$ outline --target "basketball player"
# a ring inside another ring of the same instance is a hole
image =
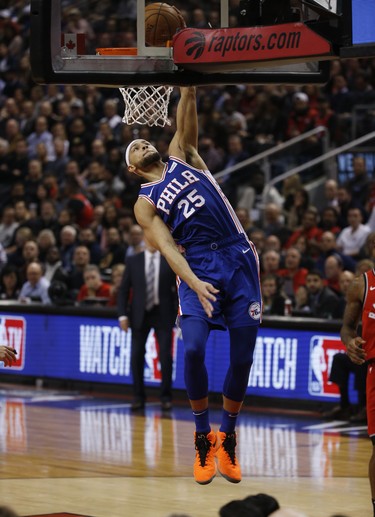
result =
[[[360,276],[354,278],[349,288],[347,295],[347,302],[343,318],[343,324],[341,330],[341,338],[347,349],[347,353],[349,357],[354,363],[359,365],[364,364],[367,360],[368,366],[366,388],[368,433],[373,445],[372,450],[372,455],[369,462],[369,475],[372,499],[373,513],[375,517],[375,309],[375,270],[371,269]],[[369,242],[369,248],[374,259],[375,257],[375,234]],[[362,321],[362,327],[361,338],[357,331],[360,320]]]
[[[217,469],[229,481],[235,483],[241,481],[241,471],[235,454],[236,440],[235,425],[245,396],[261,314],[261,304],[258,257],[254,246],[247,238],[231,206],[197,152],[198,131],[195,87],[183,87],[177,110],[177,129],[169,147],[169,161],[164,163],[156,149],[147,141],[138,139],[129,144],[125,156],[129,171],[144,178],[134,210],[137,221],[143,228],[146,236],[165,257],[178,278],[179,306],[179,321],[184,343],[184,378],[196,425],[194,477],[199,484],[209,484],[215,476]],[[209,425],[208,397],[208,378],[205,362],[205,349],[210,329],[229,329],[230,343],[230,361],[223,388],[223,406],[221,426],[216,434]]]
[[[16,350],[11,347],[3,345],[1,346],[0,347],[0,361],[4,363],[4,366],[11,366],[14,360],[15,362],[16,360]]]

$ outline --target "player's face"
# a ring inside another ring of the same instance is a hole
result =
[[[136,140],[130,149],[129,156],[130,164],[140,169],[144,169],[156,162],[160,161],[160,155],[154,146],[146,140]]]

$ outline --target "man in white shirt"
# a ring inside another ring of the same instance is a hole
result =
[[[368,235],[372,232],[369,226],[362,224],[362,214],[360,208],[350,208],[348,212],[348,221],[349,225],[343,229],[337,239],[337,245],[339,250],[346,255],[354,257],[358,255],[361,248],[364,244]]]
[[[51,283],[43,276],[43,272],[41,264],[37,262],[31,262],[27,267],[26,273],[27,281],[23,285],[20,292],[18,300],[23,303],[38,302],[45,304],[52,304],[48,294],[48,289]]]

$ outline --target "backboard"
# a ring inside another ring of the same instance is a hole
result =
[[[179,8],[186,19],[188,28],[176,34],[170,47],[150,47],[145,45],[144,16],[146,0],[112,2],[114,10],[98,22],[91,13],[80,12],[73,2],[58,0],[31,0],[31,67],[34,80],[42,84],[91,84],[100,86],[165,85],[177,86],[193,84],[200,85],[253,83],[257,84],[278,83],[290,84],[323,83],[328,80],[329,60],[339,58],[343,52],[370,55],[375,55],[374,23],[369,23],[368,18],[375,18],[375,0],[216,0],[206,3],[189,0],[175,0],[168,2]],[[97,50],[105,48],[126,48],[125,55],[109,55]],[[366,17],[366,38],[359,29],[359,21],[362,17]],[[200,51],[192,51],[190,42],[193,38]],[[200,6],[209,4],[206,9]],[[352,20],[355,28],[352,33]]]

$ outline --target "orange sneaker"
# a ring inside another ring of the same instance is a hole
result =
[[[194,465],[194,477],[196,482],[203,485],[210,483],[216,475],[217,469],[215,459],[216,435],[212,430],[207,434],[194,432],[196,455]]]
[[[230,482],[234,483],[238,483],[242,480],[241,469],[235,454],[236,440],[236,433],[228,433],[217,431],[217,445],[216,455],[218,462],[218,469],[221,475]]]

